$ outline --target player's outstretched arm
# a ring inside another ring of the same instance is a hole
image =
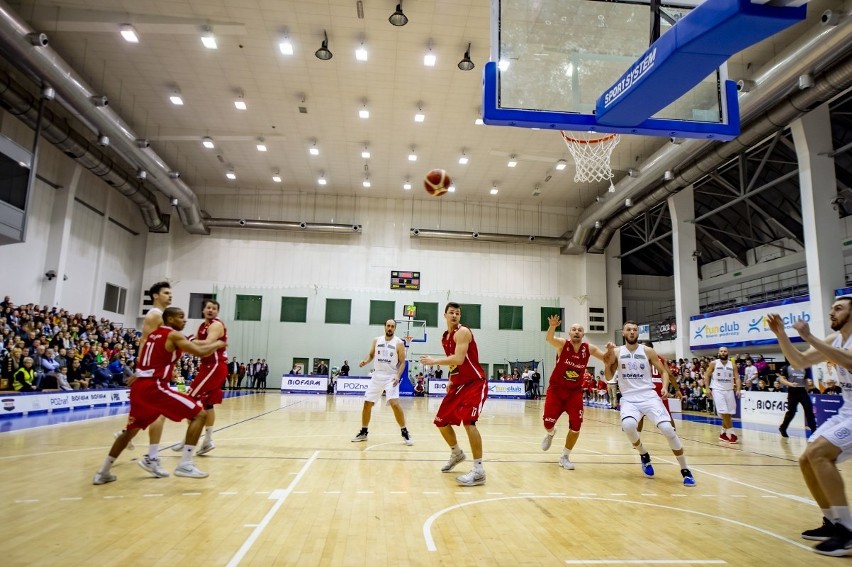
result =
[[[793,324],[793,326],[801,337],[817,352],[825,359],[838,365],[848,369],[852,369],[852,352],[837,348],[832,345],[837,333],[833,333],[824,340],[818,338],[811,333],[808,323],[800,319]]]
[[[454,338],[456,346],[455,351],[453,354],[443,358],[437,358],[424,356],[419,359],[422,364],[433,365],[439,365],[458,366],[463,363],[467,354],[468,348],[472,338],[472,333],[465,327],[461,327],[454,333]]]
[[[191,341],[198,345],[206,345],[221,339],[225,332],[224,326],[220,321],[215,321],[210,325],[208,327],[207,338],[204,340],[198,339],[194,339]]]
[[[168,336],[166,348],[171,352],[178,349],[190,354],[201,357],[205,357],[213,353],[217,350],[226,346],[226,343],[220,340],[210,344],[202,345],[194,343],[187,339],[184,335],[177,331],[172,331]],[[172,349],[168,348],[170,342]]]
[[[564,346],[566,342],[566,339],[555,337],[555,331],[561,323],[561,319],[559,315],[550,315],[548,319],[549,326],[546,335],[546,341],[560,351]]]
[[[827,359],[827,357],[818,350],[808,341],[811,347],[803,352],[794,347],[786,333],[784,323],[779,314],[772,313],[766,316],[766,320],[770,329],[776,337],[783,354],[793,367],[799,369],[804,369]],[[827,339],[833,341],[835,335],[831,334]],[[824,345],[830,347],[830,344]],[[818,341],[815,337],[811,337]]]

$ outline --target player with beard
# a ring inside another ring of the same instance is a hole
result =
[[[668,395],[663,395],[662,388],[663,384],[662,377],[656,366],[651,366],[651,375],[657,395],[661,396],[664,405],[669,415],[672,426],[676,429],[671,413],[668,401]],[[645,340],[642,344],[653,349],[653,343],[649,340]],[[641,432],[643,428],[644,420],[644,415],[638,425],[638,431]],[[662,365],[666,366],[666,360],[662,357],[657,357]],[[677,388],[676,383],[674,388]]]
[[[406,445],[414,445],[407,428],[403,410],[399,403],[399,385],[406,358],[404,341],[395,336],[396,320],[387,320],[385,324],[385,335],[374,339],[367,357],[359,362],[359,367],[363,367],[375,359],[371,380],[365,395],[362,410],[362,426],[359,432],[351,441],[356,442],[366,441],[368,436],[368,427],[371,417],[372,408],[375,403],[381,400],[382,393],[386,392],[387,400],[401,429],[401,434]]]
[[[662,392],[667,392],[670,378],[667,368],[660,363],[657,353],[652,348],[638,344],[638,324],[632,321],[624,323],[622,331],[625,344],[617,349],[615,360],[606,366],[607,380],[617,371],[619,387],[622,393],[620,409],[622,428],[635,449],[640,453],[643,473],[649,477],[655,476],[649,453],[644,448],[637,428],[639,420],[646,415],[652,420],[669,444],[680,466],[684,486],[692,487],[697,484],[687,465],[682,444],[673,427],[669,415],[656,391],[651,377],[650,368],[655,366],[663,378]],[[678,389],[677,393],[678,399],[683,397]],[[614,346],[609,344],[608,349]]]
[[[711,362],[705,372],[704,377],[707,388],[707,397],[714,401],[716,411],[722,420],[722,430],[719,437],[721,441],[732,443],[738,443],[738,438],[732,426],[732,415],[736,413],[737,405],[737,399],[740,395],[741,385],[737,366],[730,361],[727,347],[720,347],[718,353],[718,359]]]
[[[845,493],[844,482],[837,467],[838,463],[852,456],[852,373],[852,317],[852,296],[839,296],[832,305],[829,315],[832,333],[823,340],[812,335],[806,322],[799,320],[792,325],[799,334],[811,346],[805,352],[800,351],[793,346],[786,334],[783,321],[778,313],[767,315],[767,324],[778,339],[780,348],[793,367],[802,369],[824,361],[835,362],[838,378],[843,392],[844,402],[838,413],[827,420],[809,438],[808,445],[799,459],[799,465],[808,488],[823,513],[823,523],[820,527],[802,532],[803,539],[821,541],[813,550],[825,555],[843,556],[852,554],[852,518]]]
[[[568,413],[569,428],[559,465],[566,470],[572,470],[576,467],[570,460],[570,453],[578,439],[583,420],[582,378],[585,373],[589,358],[593,356],[605,362],[606,353],[596,346],[583,342],[584,330],[582,325],[575,323],[569,329],[569,339],[555,337],[555,330],[561,322],[559,315],[553,315],[548,318],[549,326],[545,340],[557,349],[556,362],[550,378],[544,404],[543,423],[547,433],[541,444],[542,450],[547,451],[550,447],[556,432],[555,423],[563,413]]]

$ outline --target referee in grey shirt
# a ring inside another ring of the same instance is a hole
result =
[[[783,385],[787,387],[788,396],[787,403],[787,410],[782,423],[779,428],[782,437],[788,437],[787,428],[794,418],[797,411],[797,406],[801,403],[808,429],[812,432],[816,429],[815,417],[810,397],[806,390],[805,384],[807,375],[805,369],[796,369],[788,364],[784,369],[782,375],[779,375],[779,380]]]

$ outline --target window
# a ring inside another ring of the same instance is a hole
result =
[[[589,332],[606,332],[606,320],[605,309],[601,307],[589,307],[588,311],[589,325]]]
[[[523,330],[523,306],[505,306],[501,305],[499,308],[499,324],[498,328],[501,330]]]
[[[565,330],[564,309],[557,307],[541,307],[541,331],[547,331],[549,327],[548,318],[553,315],[559,315],[560,319],[560,324],[555,330],[561,332]]]
[[[496,364],[496,363],[492,365],[492,369],[493,373],[491,378],[494,380],[502,380],[506,372],[508,372],[508,364]]]
[[[417,320],[424,320],[426,327],[438,327],[438,303],[421,303],[415,302],[414,304],[417,309]]]
[[[325,323],[348,324],[350,323],[351,315],[351,299],[337,299],[327,298],[326,300]]]
[[[192,319],[203,319],[203,310],[204,302],[208,299],[216,299],[216,294],[204,293],[190,293],[190,299],[187,318]]]
[[[125,312],[126,289],[112,284],[106,283],[103,310],[119,314],[124,314]]]
[[[280,322],[306,322],[307,302],[307,297],[282,297],[281,301]]]
[[[369,325],[384,325],[385,322],[389,320],[395,319],[395,301],[370,300],[370,308]]]
[[[262,310],[262,296],[256,295],[236,295],[235,321],[260,321]]]
[[[481,329],[481,304],[461,304],[461,323],[472,329]]]

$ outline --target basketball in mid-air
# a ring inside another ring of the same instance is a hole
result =
[[[427,173],[424,179],[424,187],[427,193],[433,196],[441,196],[445,194],[452,183],[450,176],[444,169],[433,169]]]

